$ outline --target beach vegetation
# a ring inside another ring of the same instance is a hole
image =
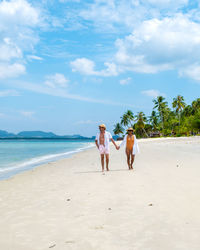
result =
[[[128,127],[132,127],[135,131],[136,136],[139,138],[157,137],[166,136],[177,136],[175,137],[183,136],[187,136],[196,135],[200,134],[200,98],[198,98],[190,104],[186,104],[183,96],[179,95],[177,97],[173,98],[173,102],[171,104],[171,109],[166,100],[164,96],[159,96],[152,100],[154,105],[150,116],[146,116],[144,112],[140,111],[135,116],[133,110],[128,110],[120,117],[121,119],[114,127],[114,134],[121,136],[125,134]]]

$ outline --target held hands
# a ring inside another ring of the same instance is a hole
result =
[[[120,148],[120,147],[116,145],[116,150],[119,150]]]

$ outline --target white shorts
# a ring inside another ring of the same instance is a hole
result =
[[[99,150],[100,154],[109,154],[109,148],[107,148],[103,145],[99,145]]]

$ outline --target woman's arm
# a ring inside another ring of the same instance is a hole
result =
[[[135,151],[134,149],[135,152],[133,153],[139,153],[139,147],[137,139],[135,135],[134,136],[134,145]]]
[[[122,145],[123,146],[124,146],[126,142],[126,139],[127,135],[125,135],[123,140],[119,146],[120,149]]]

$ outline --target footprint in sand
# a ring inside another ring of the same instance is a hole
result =
[[[98,230],[105,228],[102,226],[96,226],[95,229]]]
[[[68,240],[70,241],[66,241],[65,243],[70,244],[72,244],[76,242],[72,240]]]
[[[49,248],[52,248],[56,246],[56,244],[49,246]]]

